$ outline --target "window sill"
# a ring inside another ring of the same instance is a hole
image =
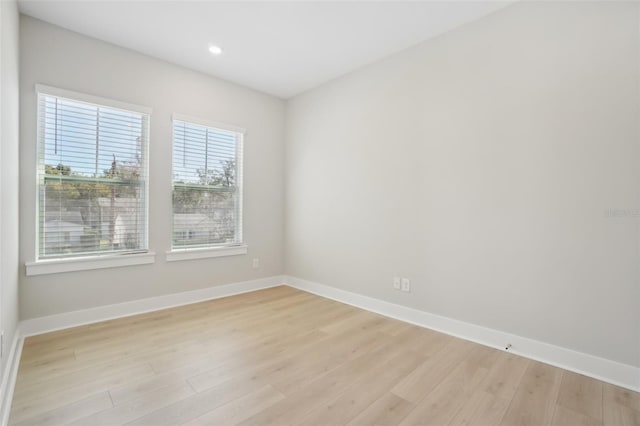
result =
[[[247,245],[238,245],[236,246],[224,246],[212,248],[199,248],[179,249],[175,249],[166,253],[166,261],[170,262],[173,261],[177,261],[218,257],[246,254],[248,247]]]
[[[146,264],[150,264],[155,262],[155,253],[151,252],[145,253],[95,256],[82,258],[73,258],[44,260],[25,263],[26,275],[30,276],[59,273],[77,271],[119,267]]]

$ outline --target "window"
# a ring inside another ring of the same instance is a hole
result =
[[[106,254],[142,252],[147,250],[147,162],[149,111],[144,108],[38,85],[38,256],[39,260],[72,257],[83,257]]]
[[[195,119],[174,116],[173,127],[173,194],[172,249],[203,248],[212,248],[238,245],[242,244],[242,158],[243,130],[216,124],[211,125]]]

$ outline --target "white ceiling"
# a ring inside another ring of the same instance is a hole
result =
[[[23,13],[74,31],[283,98],[288,98],[355,69],[483,16],[508,4],[504,1],[318,1],[260,2],[178,1],[96,1],[22,0],[18,3]],[[223,54],[215,58],[208,51],[209,44],[217,44],[224,49]]]

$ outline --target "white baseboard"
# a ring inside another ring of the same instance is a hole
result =
[[[4,372],[0,389],[0,393],[1,397],[0,402],[0,425],[4,426],[8,425],[9,417],[13,396],[21,355],[24,340],[19,325],[15,332],[14,337],[8,357],[6,367]]]
[[[265,278],[217,286],[185,292],[169,294],[150,298],[92,308],[25,320],[19,324],[24,338],[25,337],[68,328],[114,319],[200,302],[239,294],[268,288],[284,284],[284,277],[279,276]]]
[[[414,309],[339,289],[329,286],[288,276],[285,279],[286,284],[292,287],[376,313],[491,347],[504,350],[508,342],[512,345],[509,351],[521,356],[555,366],[636,391],[640,391],[640,368],[531,339]]]
[[[624,364],[527,338],[414,309],[290,276],[275,276],[266,278],[212,287],[77,311],[26,320],[21,322],[16,332],[2,385],[2,426],[6,424],[8,417],[24,337],[78,326],[113,319],[250,292],[286,284],[292,287],[376,313],[504,351],[506,343],[512,344],[510,352],[636,391],[640,391],[640,368]]]

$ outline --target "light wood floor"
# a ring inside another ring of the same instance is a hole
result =
[[[9,422],[16,425],[43,424],[101,425],[105,424],[272,425],[396,425],[640,425],[640,394],[557,368],[387,318],[283,286],[271,289],[28,338],[25,343]]]

